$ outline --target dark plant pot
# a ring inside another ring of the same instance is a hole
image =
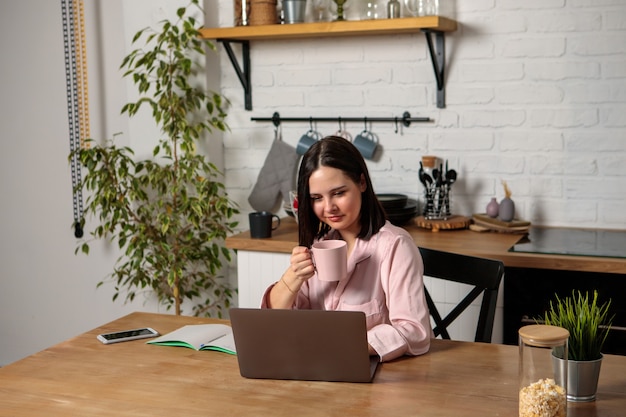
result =
[[[567,400],[573,402],[588,402],[595,401],[599,377],[603,355],[600,359],[589,361],[578,361],[568,360],[566,370],[565,361],[553,355],[552,357],[554,370],[555,370],[556,383],[563,386],[563,382],[567,377]]]

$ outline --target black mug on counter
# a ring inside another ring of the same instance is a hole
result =
[[[267,238],[271,237],[272,230],[276,230],[280,224],[280,217],[267,211],[262,211],[260,212],[255,212],[249,213],[250,234],[252,238]],[[277,222],[273,228],[273,221],[275,218]]]

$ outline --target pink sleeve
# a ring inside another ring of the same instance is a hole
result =
[[[389,249],[388,253],[381,265],[381,281],[387,297],[386,303],[388,307],[390,324],[381,324],[374,327],[368,332],[368,341],[379,354],[382,361],[387,361],[403,355],[418,355],[426,353],[429,349],[432,332],[429,313],[425,299],[423,280],[423,265],[420,253],[413,240],[404,236],[400,236]]]
[[[273,283],[267,288],[262,298],[260,308],[266,309],[270,308],[269,303],[269,294],[272,289],[276,283]]]

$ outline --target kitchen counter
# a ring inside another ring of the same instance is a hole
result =
[[[476,232],[468,229],[431,231],[410,223],[403,226],[412,236],[417,246],[468,255],[501,260],[505,265],[505,275],[498,300],[493,339],[496,343],[517,344],[517,329],[530,318],[540,316],[555,292],[567,296],[574,287],[583,290],[597,289],[603,299],[612,298],[616,316],[616,325],[626,328],[626,307],[626,299],[623,295],[626,282],[626,257],[606,257],[559,254],[542,254],[531,251],[538,249],[532,246],[527,252],[526,236],[519,234],[510,234],[491,232]],[[292,217],[285,217],[278,228],[272,232],[272,237],[267,239],[253,239],[247,231],[227,238],[226,247],[237,250],[238,304],[243,307],[258,307],[266,289],[280,277],[288,266],[291,252],[298,240],[297,225]],[[441,283],[434,279],[425,277],[425,283],[429,288],[437,306],[445,309],[461,299],[465,293],[460,284]],[[550,231],[568,236],[546,249],[554,251],[560,250],[559,246],[579,246],[578,233],[566,233],[588,229],[542,228],[531,227],[530,238],[537,237],[537,231]],[[607,344],[608,353],[623,353],[620,349],[626,339],[624,332],[614,332]],[[472,326],[460,326],[452,336],[456,340],[473,340],[473,334],[465,332]]]
[[[489,232],[478,233],[468,229],[458,230],[442,230],[435,232],[417,227],[413,222],[403,226],[411,235],[418,246],[433,249],[500,260],[508,267],[530,268],[603,273],[626,274],[626,258],[552,254],[543,254],[528,252],[511,252],[510,249],[524,237],[524,235]],[[248,231],[237,234],[226,239],[226,246],[231,249],[246,251],[252,251],[290,254],[298,239],[296,221],[291,217],[281,218],[281,225],[272,232],[272,237],[267,239],[252,239]]]

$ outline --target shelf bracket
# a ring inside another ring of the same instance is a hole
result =
[[[425,34],[432,63],[435,75],[437,87],[437,108],[445,108],[445,48],[445,37],[443,32],[429,29],[422,29],[422,32]],[[433,44],[432,34],[435,34],[435,47]]]
[[[222,43],[244,90],[245,110],[252,110],[252,90],[250,70],[250,42],[247,40],[217,39],[218,42]],[[436,99],[438,108],[445,108],[445,37],[444,32],[431,29],[420,29],[425,35],[432,64],[435,75],[437,87],[437,97]],[[231,43],[236,43],[241,44],[242,50],[242,66],[234,53]],[[436,37],[433,42],[433,35]]]
[[[252,110],[252,91],[250,71],[250,48],[249,41],[245,40],[241,40],[218,39],[219,42],[222,43],[244,90],[244,94],[245,110]],[[241,44],[242,48],[242,52],[243,70],[239,63],[231,45],[232,42]]]

